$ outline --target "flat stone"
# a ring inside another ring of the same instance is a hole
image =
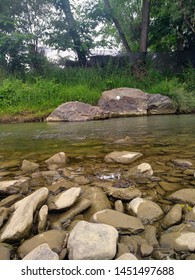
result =
[[[72,260],[109,260],[113,259],[116,254],[116,250],[117,244],[118,234],[117,230],[113,227],[108,225],[102,224],[95,224],[84,221],[80,221],[74,228],[71,232],[68,239],[68,243],[67,247],[69,252],[69,259]]]
[[[177,166],[184,168],[188,168],[192,167],[192,163],[190,161],[182,159],[175,159],[171,161],[173,163]]]
[[[143,156],[143,154],[135,152],[121,151],[122,152],[116,151],[115,151],[106,155],[104,159],[107,163],[117,163],[128,164],[133,162],[139,158]]]
[[[47,243],[43,243],[34,249],[22,259],[25,260],[59,260],[59,257],[57,253],[53,252],[50,248]]]
[[[48,204],[49,210],[59,210],[67,208],[74,204],[78,198],[81,192],[81,188],[77,187],[74,187],[72,188],[62,192],[55,196],[52,196],[49,200]]]
[[[182,208],[180,204],[175,204],[177,205],[174,205],[171,209],[166,215],[163,219],[162,222],[163,229],[164,228],[166,229],[180,222],[182,217]]]
[[[137,217],[141,219],[141,220],[144,224],[151,223],[161,218],[164,214],[161,208],[157,204],[152,201],[145,199],[139,198],[135,198],[129,203],[128,208],[132,210]]]
[[[107,186],[103,187],[104,192],[109,196],[111,196],[118,199],[127,200],[131,200],[137,197],[141,197],[141,191],[138,189],[133,187],[125,188],[118,188],[112,187]]]
[[[175,202],[179,202],[186,203],[190,204],[194,206],[195,204],[195,189],[193,188],[184,188],[186,189],[181,189],[167,196],[167,199]]]
[[[133,233],[135,234],[140,232],[144,230],[144,227],[140,219],[123,213],[114,210],[108,209],[104,210],[103,210],[96,213],[92,216],[92,221],[98,223],[102,223],[110,225],[114,227],[118,230],[124,233]]]
[[[66,248],[67,242],[67,237],[68,237],[66,232],[61,230],[50,230],[37,235],[36,235],[29,239],[24,241],[18,248],[17,250],[19,257],[23,259],[23,258],[36,248],[42,244],[47,243],[50,249],[58,254],[61,260],[60,254],[61,256],[62,251]]]
[[[30,195],[15,203],[13,207],[14,211],[13,215],[10,217],[8,221],[2,229],[1,232],[0,237],[0,241],[7,241],[12,242],[20,240],[28,236],[32,227],[33,219],[33,215],[37,208],[41,206],[46,200],[48,195],[48,190],[45,186],[36,191]]]
[[[87,104],[80,102],[76,101],[74,102],[70,102],[64,103],[57,107],[46,119],[46,121],[51,122],[57,122],[61,121],[62,122],[83,121],[102,119],[108,118],[109,115],[99,107],[90,105],[91,104]]]

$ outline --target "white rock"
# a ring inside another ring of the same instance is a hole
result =
[[[60,152],[56,154],[51,157],[45,161],[48,166],[49,169],[52,170],[56,170],[56,169],[65,167],[67,161],[67,157],[65,153],[64,152]]]
[[[95,224],[83,221],[77,223],[77,224],[71,232],[68,241],[68,246],[67,246],[69,253],[69,260],[108,260],[113,259],[116,253],[118,234],[117,230],[113,227],[108,225],[102,224]]]
[[[122,255],[115,260],[139,260],[135,257],[137,256],[135,256],[131,253],[126,253]]]
[[[59,257],[57,253],[53,252],[50,248],[47,243],[43,243],[37,247],[24,257],[23,260],[59,260]]]
[[[39,211],[38,220],[38,232],[40,233],[44,231],[45,231],[47,224],[48,211],[48,207],[47,205],[43,205]]]

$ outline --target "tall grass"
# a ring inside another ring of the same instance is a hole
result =
[[[192,89],[194,74],[193,68],[187,71],[181,77],[169,76],[161,74],[152,68],[147,68],[147,74],[142,77],[136,77],[132,74],[130,66],[119,67],[118,65],[109,65],[103,68],[71,68],[63,69],[55,68],[48,71],[46,77],[38,77],[31,74],[27,74],[24,80],[9,76],[9,78],[0,71],[0,115],[18,114],[29,113],[41,116],[45,116],[62,103],[70,101],[79,101],[95,105],[100,97],[102,92],[109,89],[120,87],[129,87],[138,88],[149,93],[159,93],[170,96],[175,102],[179,106],[179,110],[186,113],[195,107],[195,94]]]

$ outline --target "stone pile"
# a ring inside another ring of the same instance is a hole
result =
[[[102,163],[108,171],[105,175],[105,168],[101,170],[88,172],[79,167],[75,168],[69,165],[67,155],[63,152],[58,153],[45,161],[43,165],[25,160],[21,163],[20,174],[7,181],[2,177],[0,181],[0,259],[5,260],[13,259],[26,260],[112,260],[119,259],[123,260],[148,259],[195,259],[195,191],[193,187],[194,175],[193,163],[184,159],[173,159],[168,163],[172,170],[177,170],[177,176],[170,176],[169,183],[165,180],[162,174],[148,163],[142,162],[143,154],[129,151],[115,151],[106,155]],[[181,183],[181,177],[187,182],[178,188],[178,177]]]

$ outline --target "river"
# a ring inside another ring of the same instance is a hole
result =
[[[1,169],[10,166],[19,165],[23,159],[26,159],[38,162],[42,161],[54,154],[61,151],[66,152],[71,158],[82,157],[92,157],[101,158],[107,153],[116,150],[124,150],[142,152],[147,159],[153,160],[159,157],[165,156],[171,159],[175,157],[181,157],[187,159],[195,160],[195,115],[168,115],[166,116],[136,117],[111,119],[102,121],[79,122],[69,123],[46,123],[0,124],[0,155]]]

